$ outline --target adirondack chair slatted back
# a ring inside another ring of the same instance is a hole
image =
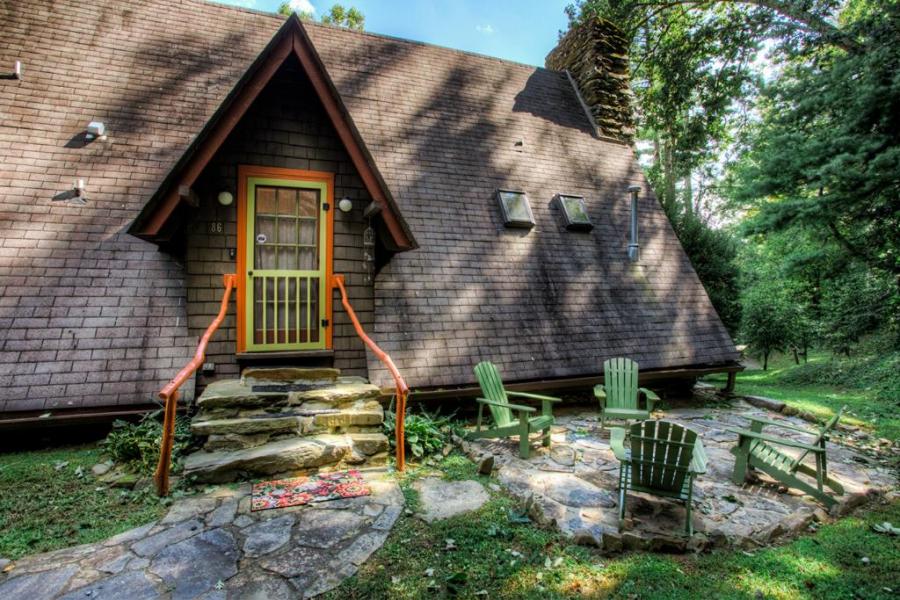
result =
[[[840,419],[846,406],[840,408],[838,412],[821,428],[815,438],[809,445],[817,446],[821,444],[835,427]],[[809,450],[804,450],[799,456],[790,463],[790,470],[794,472],[797,468],[803,460],[809,454]]]
[[[604,367],[604,384],[606,392],[606,405],[611,408],[619,408],[632,409],[637,408],[638,389],[638,376],[639,368],[638,363],[627,358],[619,357],[607,360],[603,363]]]
[[[694,448],[697,437],[696,433],[679,425],[663,421],[645,421],[631,426],[630,430],[631,456],[631,469],[632,485],[652,489],[676,493],[682,490],[691,462],[694,457]]]
[[[508,404],[508,399],[499,373],[495,365],[488,361],[478,363],[474,370],[485,399],[495,402],[499,402],[504,404]],[[512,411],[508,408],[492,405],[488,405],[497,426],[502,427],[509,425],[513,422]]]

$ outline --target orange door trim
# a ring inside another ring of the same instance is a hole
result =
[[[326,223],[325,258],[325,278],[321,285],[326,285],[325,304],[325,313],[329,324],[325,329],[325,345],[327,349],[333,349],[333,290],[331,286],[333,271],[334,214],[335,210],[334,193],[334,173],[270,167],[238,165],[237,218],[237,275],[237,352],[246,352],[245,325],[245,304],[247,300],[247,293],[244,275],[247,271],[247,203],[248,177],[267,177],[298,181],[325,183],[327,190],[325,202],[330,206],[325,215]]]

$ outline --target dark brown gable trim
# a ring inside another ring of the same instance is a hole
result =
[[[168,190],[159,202],[148,204],[129,229],[132,234],[151,241],[160,241],[166,224],[183,201],[179,189],[189,188],[196,180],[271,78],[292,52],[297,56],[311,81],[329,117],[370,195],[382,207],[381,216],[396,248],[401,251],[417,247],[414,238],[402,219],[383,182],[354,125],[299,19],[291,16],[264,52],[268,53],[245,84],[239,83],[232,100],[218,116],[214,116],[208,125],[209,129],[187,152],[181,165],[176,166],[162,189]]]

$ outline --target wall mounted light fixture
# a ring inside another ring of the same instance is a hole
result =
[[[91,121],[87,126],[85,132],[85,141],[92,141],[96,139],[105,140],[106,138],[106,132],[105,123],[98,121]]]
[[[228,191],[222,191],[218,194],[217,199],[218,203],[223,206],[230,206],[233,202],[233,195]]]
[[[351,198],[345,197],[339,201],[338,206],[339,210],[345,213],[349,213],[353,208],[353,204]]]

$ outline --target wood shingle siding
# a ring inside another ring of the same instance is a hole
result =
[[[371,199],[305,76],[294,61],[290,61],[275,76],[217,153],[197,183],[202,205],[187,227],[188,318],[191,336],[200,336],[218,311],[221,294],[221,274],[235,271],[234,260],[228,257],[228,248],[237,248],[236,229],[236,203],[228,207],[217,205],[216,194],[226,189],[236,195],[238,164],[320,171],[335,173],[335,201],[348,196],[353,202],[354,210],[348,213],[335,210],[334,272],[345,275],[349,295],[363,326],[370,329],[373,321],[372,285],[366,281],[362,237],[366,224],[362,214]],[[334,301],[334,365],[346,374],[365,376],[367,372],[365,350],[335,294]],[[206,360],[216,363],[216,378],[235,377],[240,372],[235,358],[236,338],[234,307],[233,303],[228,317],[209,346]],[[224,223],[224,234],[210,233],[210,223]],[[201,376],[200,383],[207,384],[212,378]]]

